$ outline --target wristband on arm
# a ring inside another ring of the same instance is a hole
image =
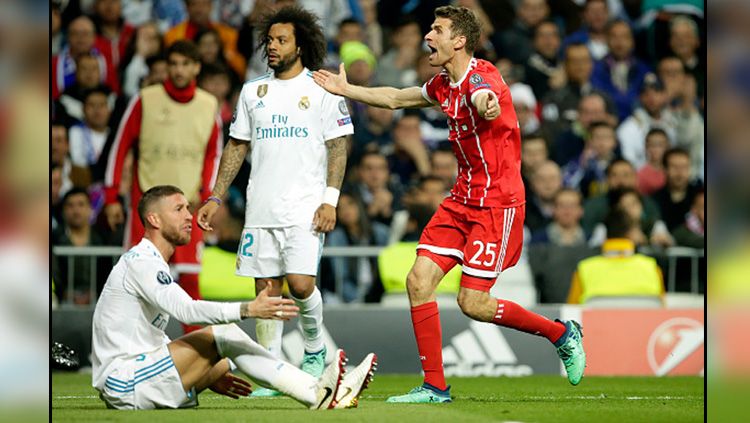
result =
[[[334,207],[337,207],[337,205],[340,193],[339,189],[330,186],[326,188],[324,195],[323,203],[331,205]]]

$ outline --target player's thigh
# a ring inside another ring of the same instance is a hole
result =
[[[168,348],[176,369],[180,376],[183,386],[186,391],[192,388],[205,377],[220,359],[215,344],[212,329],[209,327],[196,331],[192,332],[173,341],[168,344]]]
[[[262,278],[269,278],[274,279],[279,278],[284,274],[281,256],[281,250],[280,245],[274,233],[278,229],[270,228],[244,228],[242,232],[237,255],[236,274],[242,276],[252,277],[257,279]]]
[[[519,257],[523,239],[523,226],[524,208],[521,206],[513,208],[496,208],[476,209],[471,212],[472,224],[467,237],[467,241],[464,247],[464,262],[462,268],[463,273],[461,286],[488,292],[502,270],[516,263]]]
[[[105,385],[101,393],[101,397],[109,407],[120,409],[143,409],[191,407],[197,405],[197,396],[195,390],[186,388],[178,371],[168,345],[163,345],[155,350],[141,354],[130,360],[125,361],[110,373],[105,380]]]
[[[293,281],[289,276],[298,275],[311,277],[313,281],[317,274],[321,255],[323,250],[324,234],[313,231],[310,227],[298,226],[283,228],[279,236],[283,237],[282,258],[288,282],[292,285],[296,282],[308,282],[311,278],[297,278]]]
[[[434,262],[446,273],[455,265],[464,262],[464,246],[466,242],[466,235],[468,228],[466,221],[462,216],[463,206],[445,199],[426,226],[421,234],[417,248],[417,255],[429,258]]]

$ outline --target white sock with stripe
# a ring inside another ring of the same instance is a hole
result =
[[[264,387],[275,389],[308,406],[316,403],[317,397],[316,387],[317,379],[294,366],[275,357],[267,350],[253,340],[235,324],[212,326],[215,343],[220,356],[230,358],[240,370]]]
[[[309,297],[302,299],[292,297],[299,309],[299,323],[304,341],[304,347],[306,352],[314,353],[323,349],[324,344],[322,328],[323,316],[322,312],[323,306],[321,293],[316,286]]]
[[[280,320],[262,319],[256,319],[256,334],[257,342],[266,349],[276,358],[281,359],[282,357],[282,352],[281,348],[284,322]]]

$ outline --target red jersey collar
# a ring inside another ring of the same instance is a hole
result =
[[[195,80],[191,81],[189,85],[183,88],[176,88],[169,78],[164,83],[164,87],[169,96],[174,100],[180,103],[186,103],[192,100],[195,94],[197,84]]]

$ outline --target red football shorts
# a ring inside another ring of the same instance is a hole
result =
[[[486,291],[490,290],[501,271],[513,266],[519,261],[523,243],[523,224],[525,216],[525,204],[512,208],[482,208],[464,205],[447,198],[440,206],[423,231],[417,249],[417,254],[431,259],[446,273],[457,264],[461,264],[463,273],[461,283],[462,287]]]

